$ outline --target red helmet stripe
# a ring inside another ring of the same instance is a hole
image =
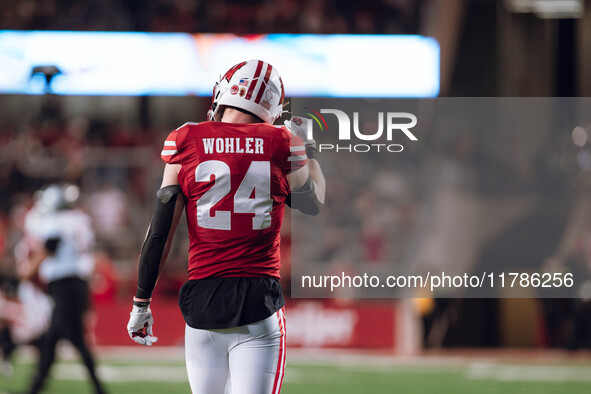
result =
[[[264,81],[266,83],[268,83],[273,67],[269,64],[266,65],[268,66],[265,74]]]
[[[264,81],[261,85],[255,100],[255,103],[260,103],[263,94],[266,88],[266,84],[268,83],[272,70],[272,66],[269,64],[267,64],[267,67],[264,79]]]
[[[281,77],[279,77],[279,79],[281,86],[281,95],[279,103],[283,105],[285,93],[284,92],[284,86]]]
[[[266,88],[266,86],[265,82],[262,82],[257,95],[255,101],[256,104],[260,103],[262,96]]]
[[[249,88],[245,97],[246,101],[250,99],[254,90],[254,89],[258,83],[258,78],[260,75],[262,69],[263,63],[263,62],[259,60],[257,66],[257,67]]]
[[[222,80],[225,79],[229,82],[231,78],[232,78],[236,71],[242,67],[246,64],[246,61],[240,62],[242,63],[237,64],[228,70],[224,76],[223,75]]]

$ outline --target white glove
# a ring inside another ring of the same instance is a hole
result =
[[[133,305],[129,321],[127,326],[127,330],[131,339],[139,344],[150,346],[159,339],[153,335],[152,327],[154,323],[150,307],[146,306],[140,307],[136,305]]]
[[[286,120],[284,123],[290,132],[300,138],[305,144],[306,148],[311,147],[316,148],[316,143],[312,136],[308,134],[308,129],[312,130],[312,120],[310,119],[297,116],[293,116],[290,120]]]

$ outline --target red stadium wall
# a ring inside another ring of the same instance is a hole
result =
[[[286,308],[288,342],[290,346],[312,348],[328,347],[349,348],[395,348],[395,335],[396,311],[394,303],[381,301],[371,302],[352,302],[344,303],[331,300],[290,300]],[[129,303],[96,303],[94,310],[95,314],[94,335],[97,346],[129,346],[133,345],[125,329],[129,316],[130,307]],[[158,345],[165,346],[182,345],[184,341],[184,321],[176,303],[156,300],[152,306],[155,319],[154,331],[159,340]]]
[[[289,346],[304,347],[379,348],[393,348],[395,344],[395,311],[393,302],[353,302],[345,304],[335,302],[331,300],[320,300],[308,301],[293,301],[288,304],[286,309],[287,325],[287,335]]]

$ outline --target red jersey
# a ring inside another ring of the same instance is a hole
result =
[[[212,277],[262,276],[279,278],[280,262],[280,230],[285,208],[285,200],[290,192],[286,174],[305,165],[307,161],[303,142],[289,132],[286,128],[262,123],[246,124],[209,122],[187,123],[171,133],[166,139],[161,156],[166,163],[182,165],[178,179],[186,199],[186,212],[190,241],[188,271],[190,280]]]

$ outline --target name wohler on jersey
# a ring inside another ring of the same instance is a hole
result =
[[[203,138],[202,140],[205,154],[222,153],[235,153],[258,154],[264,154],[263,144],[264,140],[261,138],[250,138],[233,137],[229,138]]]

